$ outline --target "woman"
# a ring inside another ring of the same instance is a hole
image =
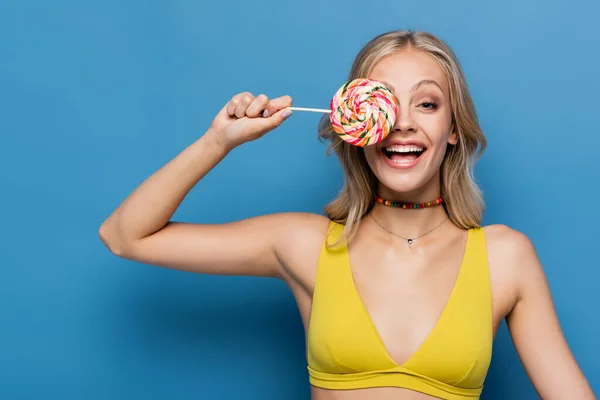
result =
[[[244,92],[234,96],[217,115],[206,133],[137,188],[100,227],[100,237],[116,256],[150,264],[207,274],[250,275],[282,278],[290,287],[297,301],[307,335],[308,368],[313,399],[466,399],[479,398],[490,361],[493,337],[505,317],[519,355],[539,395],[545,399],[591,399],[595,397],[562,335],[543,271],[529,238],[503,225],[480,227],[484,205],[481,194],[473,179],[473,162],[486,145],[460,65],[450,49],[435,36],[422,32],[395,31],[378,36],[364,47],[352,66],[350,78],[367,77],[386,83],[398,99],[398,114],[394,129],[384,141],[363,149],[343,142],[332,130],[325,117],[320,126],[320,136],[330,141],[344,168],[347,180],[341,194],[325,209],[327,216],[299,213],[267,215],[220,225],[201,225],[168,221],[191,188],[235,147],[258,138],[280,125],[291,113],[292,99],[288,96],[273,99]]]

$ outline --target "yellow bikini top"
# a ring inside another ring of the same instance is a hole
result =
[[[491,359],[493,336],[491,287],[483,228],[470,228],[460,271],[450,297],[434,328],[415,353],[403,365],[397,365],[387,351],[354,285],[350,265],[347,246],[343,245],[330,250],[325,246],[325,242],[333,243],[342,235],[343,225],[331,222],[328,236],[323,244],[316,276],[307,342],[308,373],[311,385],[327,389],[357,389],[388,386],[406,388],[444,399],[459,400],[479,398]]]

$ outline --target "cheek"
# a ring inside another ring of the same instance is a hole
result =
[[[376,163],[377,165],[377,151],[375,147],[373,146],[368,146],[364,148],[364,154],[367,162],[372,171],[375,171],[377,168]]]
[[[413,118],[418,127],[433,141],[437,141],[443,135],[447,140],[447,134],[450,130],[452,125],[452,114],[450,109],[446,107],[443,107],[435,112],[427,113],[415,112]]]
[[[439,145],[440,142],[448,141],[449,134],[451,127],[450,121],[446,120],[446,118],[433,118],[422,121],[420,127],[424,133],[428,136],[428,138],[432,144]]]
[[[364,155],[371,172],[375,175],[376,179],[381,182],[390,179],[390,175],[387,175],[394,172],[390,172],[389,167],[386,162],[381,160],[380,154],[374,146],[367,146],[364,150]]]

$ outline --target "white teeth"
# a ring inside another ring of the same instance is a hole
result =
[[[419,146],[413,145],[409,145],[405,146],[401,145],[392,145],[385,148],[384,149],[385,151],[390,152],[406,153],[411,152],[421,152],[425,150],[424,148]]]

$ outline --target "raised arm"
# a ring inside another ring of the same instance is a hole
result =
[[[157,171],[132,192],[104,222],[99,229],[100,238],[111,252],[120,257],[155,265],[203,273],[241,275],[278,276],[282,273],[277,247],[282,231],[303,217],[296,214],[279,214],[257,217],[231,223],[211,225],[171,222],[172,216],[190,190],[218,163],[236,146],[258,138],[280,125],[288,115],[286,108],[292,105],[291,98],[287,96],[271,100],[263,95],[255,97],[249,93],[242,93],[233,97],[217,115],[206,133],[172,160]]]

